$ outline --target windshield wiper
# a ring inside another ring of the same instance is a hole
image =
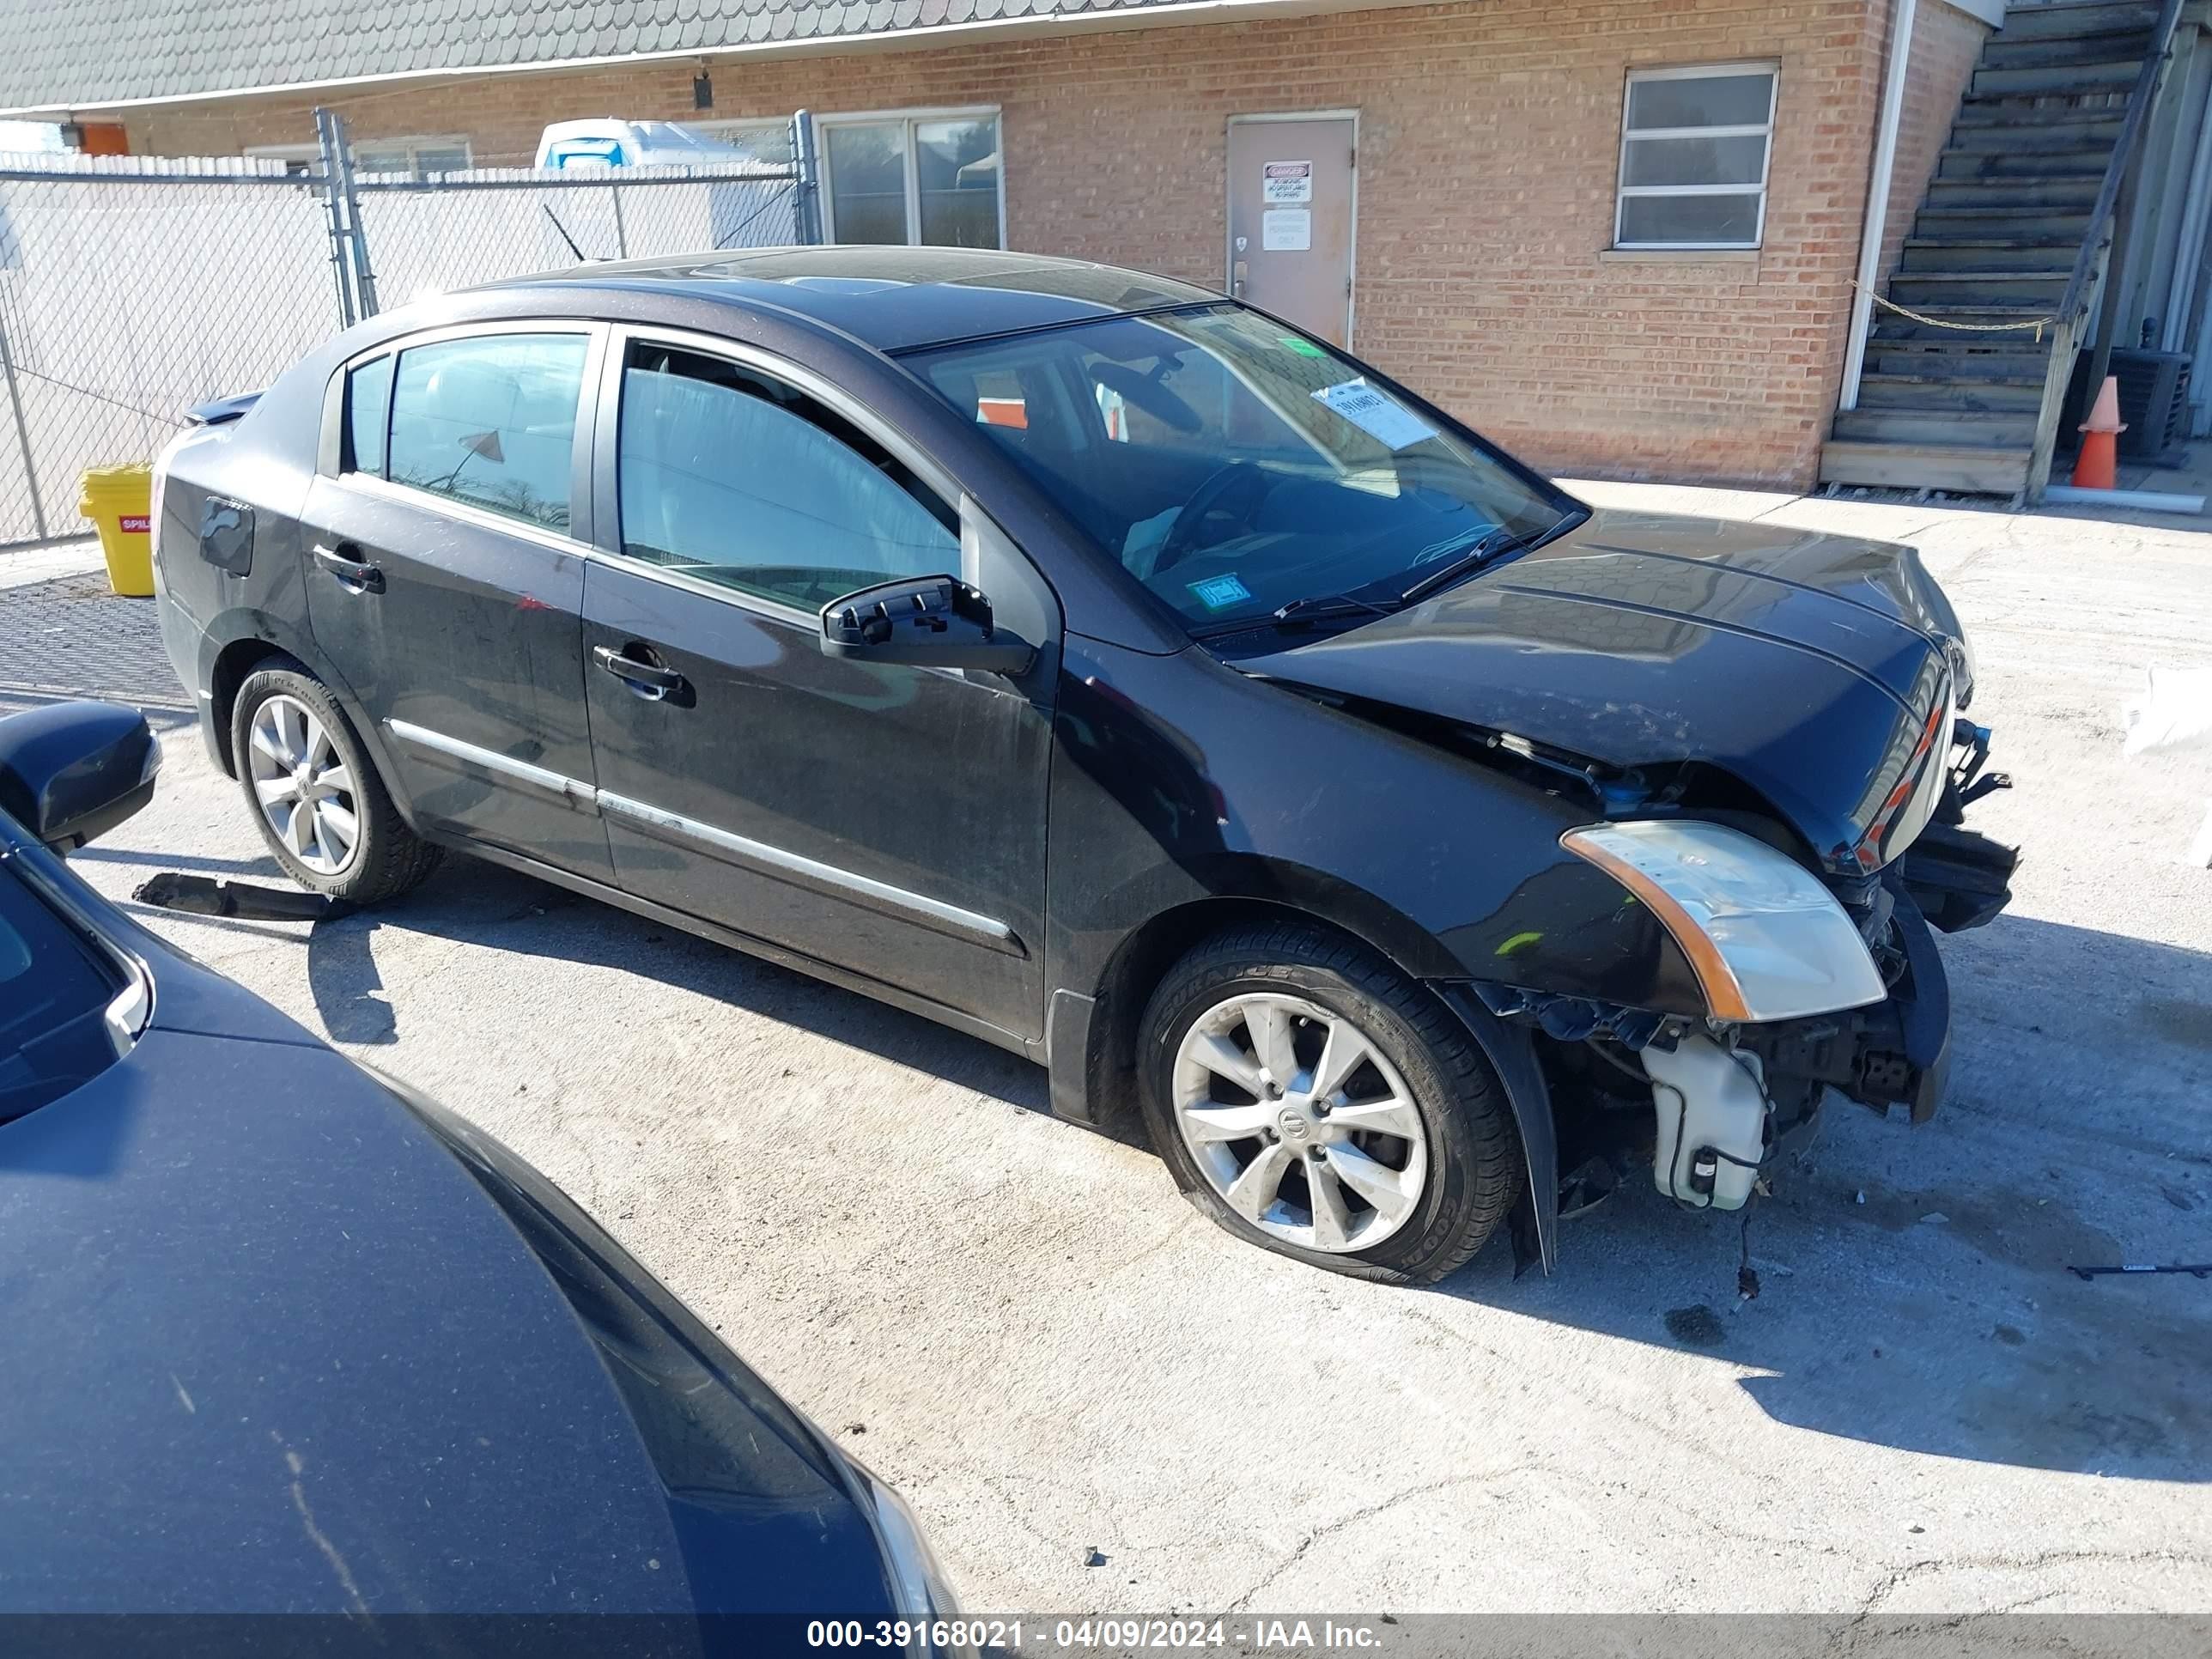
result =
[[[1193,639],[1204,640],[1270,629],[1294,629],[1355,616],[1385,616],[1395,608],[1391,604],[1366,600],[1348,593],[1296,598],[1270,613],[1210,624],[1189,630]]]
[[[1467,553],[1418,580],[1398,595],[1401,604],[1410,605],[1465,577],[1504,552],[1527,550],[1525,539],[1502,526],[1482,537]]]
[[[1388,615],[1391,607],[1347,593],[1331,596],[1309,596],[1292,599],[1272,612],[1272,620],[1279,623],[1315,622],[1355,614]]]

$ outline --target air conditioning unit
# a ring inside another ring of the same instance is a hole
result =
[[[2187,398],[2191,362],[2189,354],[2116,348],[2110,353],[2108,372],[2117,378],[2121,420],[2127,428],[2118,437],[2118,453],[2124,459],[2156,464],[2187,439],[2189,419]],[[2086,418],[2097,389],[2087,383],[2094,354],[2085,349],[2075,361],[2058,443],[2068,449],[2077,444],[2079,423]]]

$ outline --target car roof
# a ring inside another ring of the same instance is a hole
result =
[[[1220,301],[1222,295],[1189,283],[1095,263],[994,251],[934,247],[839,246],[737,251],[589,265],[501,283],[479,292],[514,291],[540,284],[629,293],[657,293],[799,315],[839,331],[882,352],[1163,307]]]

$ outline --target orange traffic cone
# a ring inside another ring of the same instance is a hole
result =
[[[2079,428],[2084,435],[2070,482],[2075,489],[2113,489],[2116,486],[2116,436],[2126,428],[2118,417],[2117,377],[2108,375],[2102,384],[2087,421]]]

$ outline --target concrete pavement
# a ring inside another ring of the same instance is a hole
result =
[[[153,925],[361,1057],[423,1088],[498,1135],[568,1188],[775,1384],[914,1501],[971,1608],[1180,1611],[2212,1609],[2212,1284],[2185,1277],[2080,1282],[2067,1263],[2212,1258],[2212,875],[2179,857],[2212,793],[2212,755],[2121,759],[2118,705],[2149,661],[2212,665],[2212,534],[2168,526],[1620,485],[1583,486],[1604,504],[1717,514],[1915,541],[1953,594],[1979,647],[1982,718],[2021,787],[1978,810],[1977,825],[2026,847],[2015,907],[1993,927],[1944,942],[1957,1000],[1957,1061],[1947,1109],[1919,1131],[1849,1108],[1832,1114],[1810,1163],[1750,1224],[1764,1294],[1739,1300],[1737,1220],[1676,1214],[1644,1183],[1565,1230],[1559,1275],[1512,1280],[1503,1242],[1434,1291],[1387,1290],[1308,1270],[1239,1245],[1197,1217],[1151,1156],[1048,1118],[1042,1073],[969,1039],[652,924],[462,859],[403,903],[313,930],[149,914]],[[272,875],[238,793],[177,727],[156,805],[78,859],[84,875],[118,899],[155,869]]]

